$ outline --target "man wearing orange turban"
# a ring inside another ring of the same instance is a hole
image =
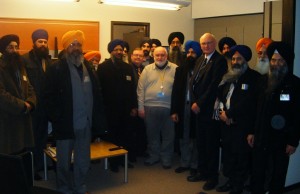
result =
[[[85,59],[91,63],[92,63],[92,68],[95,70],[97,70],[99,63],[101,59],[101,53],[98,51],[89,51],[91,52],[87,52],[84,56]]]
[[[272,39],[268,38],[260,38],[257,43],[256,46],[257,58],[257,62],[255,66],[254,65],[254,70],[255,70],[261,74],[263,75],[267,73],[268,73],[269,69],[269,62],[268,57],[266,53],[267,48],[272,41]]]
[[[102,96],[99,91],[96,79],[88,61],[84,60],[82,50],[82,46],[85,40],[83,32],[78,30],[68,32],[63,35],[62,42],[64,48],[62,57],[57,60],[54,64],[47,69],[46,73],[45,96],[45,102],[49,118],[52,122],[53,134],[56,140],[57,162],[56,168],[57,176],[57,189],[63,193],[86,193],[86,187],[85,182],[88,171],[90,167],[90,143],[92,134],[97,135],[106,130],[105,119],[103,113],[104,111],[102,101]],[[70,168],[71,164],[72,153],[73,151],[74,163],[73,172]]]

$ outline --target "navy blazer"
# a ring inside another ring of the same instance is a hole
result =
[[[222,77],[227,71],[227,62],[224,56],[219,53],[215,51],[207,63],[205,67],[201,69],[201,65],[205,58],[204,54],[197,60],[193,75],[190,82],[190,85],[192,93],[192,105],[195,101],[200,109],[200,118],[206,120],[206,121],[211,120],[213,113],[214,104],[216,97],[217,93],[217,89]],[[195,77],[200,69],[199,76],[196,82]]]

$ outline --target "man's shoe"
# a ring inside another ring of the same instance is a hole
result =
[[[208,190],[212,190],[213,189],[217,186],[218,182],[214,180],[208,180],[203,186],[203,190],[208,191]]]
[[[147,166],[152,166],[160,162],[159,161],[159,160],[152,162],[148,161],[144,161],[144,165]]]
[[[195,176],[191,175],[187,177],[187,181],[192,182],[205,181],[206,179],[206,177],[201,174],[197,173],[199,174],[193,175]]]
[[[179,167],[175,169],[176,174],[177,173],[181,173],[186,171],[190,169],[187,167]]]
[[[217,192],[227,192],[231,190],[232,188],[232,187],[227,181],[225,184],[221,186],[216,189]]]

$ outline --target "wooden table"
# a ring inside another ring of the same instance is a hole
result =
[[[125,155],[124,156],[124,182],[127,183],[128,181],[128,151],[124,149],[120,149],[112,151],[109,150],[109,149],[117,147],[116,145],[106,141],[99,141],[101,142],[97,142],[91,143],[90,148],[90,152],[91,150],[90,156],[91,160],[94,160],[105,159],[105,169],[108,169],[108,158]],[[44,152],[44,176],[45,180],[48,180],[47,160],[47,157],[51,158],[54,162],[57,162],[55,155],[51,153],[49,149],[45,149]]]

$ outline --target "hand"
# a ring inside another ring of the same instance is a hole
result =
[[[254,135],[253,134],[249,134],[247,137],[247,141],[249,146],[253,148],[254,142]]]
[[[287,145],[286,148],[286,152],[289,156],[295,153],[296,149],[297,148],[290,145]]]
[[[32,110],[32,108],[30,104],[29,103],[25,101],[26,102],[24,102],[27,109],[27,111],[28,111]]]
[[[176,114],[172,114],[171,117],[172,121],[177,123],[179,121],[178,114],[174,113]]]
[[[198,107],[197,103],[193,103],[191,107],[191,110],[196,114],[198,114],[200,112],[200,108]]]
[[[232,123],[232,119],[229,119],[226,114],[225,111],[220,111],[220,120],[224,121],[227,125],[230,125]]]
[[[139,117],[144,119],[145,117],[145,111],[143,110],[138,110],[138,115]]]

